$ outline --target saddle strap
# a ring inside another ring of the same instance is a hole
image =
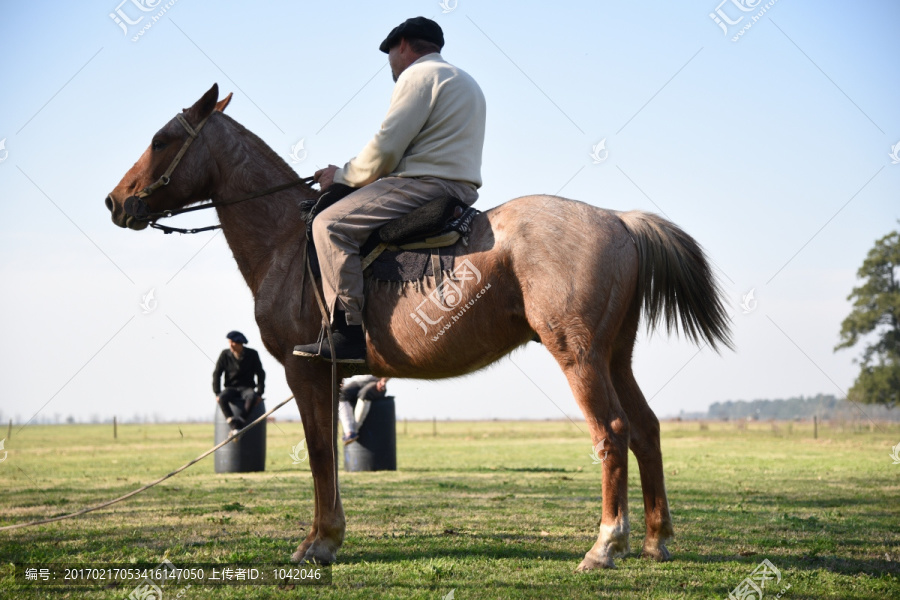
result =
[[[387,243],[382,242],[377,246],[366,256],[361,260],[361,267],[364,272],[381,254],[388,247]]]
[[[463,238],[459,232],[455,231],[449,231],[449,232],[417,242],[397,245],[384,242],[380,243],[365,256],[360,260],[363,272],[386,250],[393,251],[407,250],[430,249],[452,246],[462,239],[464,245],[468,245],[468,238]]]
[[[436,289],[437,289],[440,300],[442,304],[444,303],[443,290],[441,285],[443,281],[443,277],[440,258],[440,250],[437,248],[431,248],[431,258],[433,275]]]
[[[332,434],[337,431],[334,418],[337,413],[339,381],[337,377],[337,363],[330,316],[318,288],[312,269],[308,251],[305,262],[306,270],[309,275],[315,296],[322,318],[322,330],[325,336],[320,333],[319,349],[321,353],[321,345],[326,335],[332,352],[331,369],[331,420]],[[337,473],[338,464],[335,445],[331,443],[333,467]],[[335,478],[334,487],[334,498],[333,507],[335,507],[338,497],[337,478]]]

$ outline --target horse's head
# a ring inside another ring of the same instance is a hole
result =
[[[218,102],[218,87],[215,83],[193,106],[184,110],[155,133],[149,146],[105,200],[113,222],[120,227],[141,230],[148,226],[146,215],[177,209],[210,197],[215,179],[215,165],[211,158],[209,147],[200,132],[216,111],[223,111],[230,101],[231,95]]]

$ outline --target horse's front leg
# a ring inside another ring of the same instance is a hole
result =
[[[288,382],[295,395],[304,428],[309,461],[314,483],[315,511],[312,530],[290,558],[294,562],[309,562],[317,564],[333,564],[344,537],[345,518],[338,490],[336,433],[337,409],[332,400],[330,367],[302,364],[303,359],[293,356],[285,362]]]

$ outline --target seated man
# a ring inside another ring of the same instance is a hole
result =
[[[339,417],[344,432],[343,441],[345,445],[356,441],[359,436],[359,429],[363,423],[369,411],[372,401],[383,398],[386,393],[386,385],[389,378],[380,378],[370,375],[361,375],[346,379],[342,384],[339,399]],[[355,409],[353,405],[355,401]]]
[[[371,233],[386,223],[440,197],[454,196],[469,206],[476,201],[482,181],[480,172],[485,130],[485,100],[480,88],[471,76],[446,62],[439,53],[444,43],[442,30],[437,23],[422,17],[409,19],[391,31],[379,49],[388,54],[395,85],[387,115],[380,129],[359,155],[340,168],[330,165],[314,174],[324,192],[335,182],[357,189],[319,214],[313,222],[313,236],[320,262],[325,302],[333,324],[334,352],[327,341],[295,346],[294,355],[348,363],[365,363],[366,347],[362,318],[364,305],[363,280],[359,250]]]
[[[217,401],[229,425],[231,435],[246,425],[246,419],[258,402],[263,399],[265,375],[259,355],[254,349],[244,347],[248,340],[240,331],[231,331],[226,336],[229,341],[229,349],[223,350],[217,361],[213,376],[213,388]],[[244,410],[235,416],[231,408],[230,403],[236,404]],[[223,373],[225,388],[220,387]]]

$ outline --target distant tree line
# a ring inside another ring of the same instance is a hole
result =
[[[28,421],[29,425],[91,424],[112,424],[114,417],[95,414],[77,416],[71,415],[64,416],[59,413],[49,414],[39,413]],[[145,414],[135,413],[131,416],[117,416],[118,424],[149,424],[168,423],[205,422],[211,420],[196,416],[164,417],[161,413]],[[11,418],[15,424],[20,425],[24,424],[22,415],[5,415],[0,411],[0,425],[7,423]]]
[[[824,419],[840,418],[845,419],[861,418],[886,419],[895,420],[900,419],[900,410],[893,410],[885,405],[877,406],[867,405],[856,407],[846,400],[841,400],[832,395],[819,394],[814,396],[802,396],[785,399],[759,399],[750,401],[740,400],[713,403],[709,408],[706,418],[713,420],[779,420],[810,419],[814,416]]]

